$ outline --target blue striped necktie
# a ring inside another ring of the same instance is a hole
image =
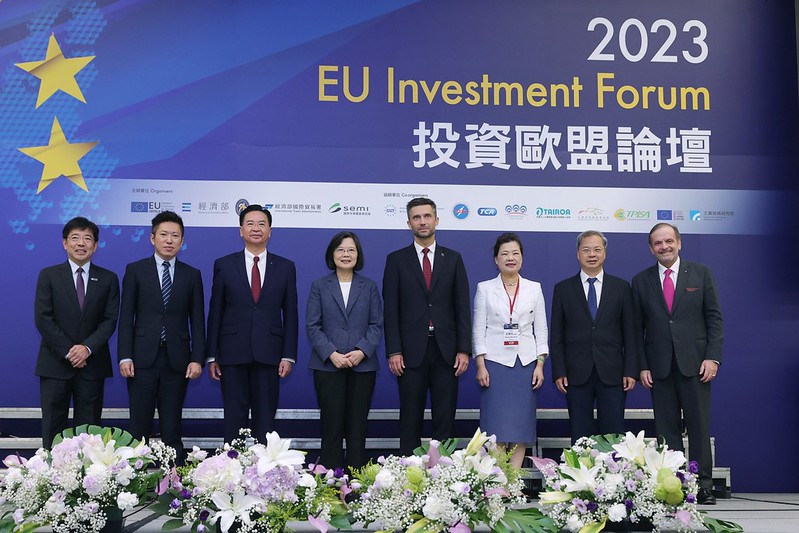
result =
[[[167,260],[163,262],[162,287],[162,297],[165,310],[168,304],[172,287],[172,280],[170,274],[170,264]],[[161,341],[166,342],[166,329],[164,324],[161,333]]]

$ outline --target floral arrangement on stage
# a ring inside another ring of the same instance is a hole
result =
[[[341,528],[349,526],[346,507],[335,484],[329,482],[331,477],[318,468],[313,471],[303,468],[304,452],[290,449],[290,439],[281,439],[276,432],[266,434],[266,444],[252,443],[249,430],[241,430],[241,437],[219,449],[211,456],[196,448],[188,454],[186,466],[173,468],[158,487],[159,502],[153,510],[174,518],[164,524],[164,529],[173,529],[184,525],[191,526],[193,531],[208,531],[209,527],[216,525],[220,531],[257,532],[261,533],[282,532],[289,521],[308,521],[320,531],[327,531],[328,524]]]
[[[2,507],[0,518],[0,531],[32,531],[38,527],[49,525],[57,533],[68,533],[77,531],[98,532],[109,522],[118,521],[121,528],[121,512],[140,505],[146,501],[163,474],[152,468],[154,463],[153,450],[121,429],[82,425],[74,430],[68,429],[55,439],[51,451],[41,448],[29,460],[16,455],[7,456],[2,463],[7,467],[0,485],[0,503]],[[162,456],[169,456],[169,448],[160,452]]]
[[[350,506],[354,520],[368,526],[372,524],[382,530],[405,530],[411,533],[448,531],[458,533],[467,533],[482,523],[498,532],[521,531],[555,531],[553,522],[533,508],[514,509],[510,506],[525,504],[519,470],[509,465],[509,454],[496,446],[495,439],[478,430],[464,450],[454,451],[456,442],[452,440],[442,443],[431,441],[428,448],[418,450],[416,455],[407,457],[389,456],[355,471],[350,485],[356,497]]]
[[[735,524],[710,518],[696,509],[697,469],[695,461],[688,464],[683,452],[671,450],[664,444],[659,444],[654,441],[646,442],[643,431],[637,434],[595,436],[580,439],[569,449],[564,450],[561,465],[550,459],[533,458],[534,463],[544,476],[545,492],[539,493],[543,513],[553,519],[558,529],[584,533],[596,533],[610,527],[612,523],[650,524],[649,529],[659,530],[696,531],[705,527],[715,532],[728,532],[743,531]]]

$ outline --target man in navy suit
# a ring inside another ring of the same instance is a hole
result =
[[[138,438],[151,436],[155,408],[158,407],[161,437],[163,442],[177,450],[179,462],[182,457],[182,411],[188,380],[197,378],[201,373],[205,355],[205,323],[203,285],[200,271],[177,259],[184,237],[184,225],[180,216],[170,210],[157,214],[152,220],[151,239],[155,251],[153,255],[128,265],[123,280],[122,299],[118,337],[118,353],[120,374],[127,379],[130,410],[130,433]]]
[[[643,386],[651,389],[657,434],[663,437],[670,448],[683,451],[682,422],[683,417],[688,434],[690,458],[699,464],[699,491],[696,501],[701,504],[716,504],[712,490],[712,457],[710,443],[710,383],[716,376],[722,359],[723,319],[714,281],[710,270],[702,264],[680,260],[681,237],[677,227],[667,223],[658,223],[649,232],[649,246],[658,263],[633,277],[632,287],[640,336],[643,346],[641,351],[640,376]]]
[[[55,436],[67,428],[69,404],[72,399],[74,410],[73,425],[92,424],[99,425],[101,420],[105,378],[112,376],[112,365],[108,341],[116,327],[119,308],[119,284],[117,275],[90,262],[98,247],[99,227],[84,217],[76,217],[67,222],[62,231],[62,243],[68,257],[67,262],[43,269],[38,278],[35,297],[35,325],[42,337],[36,367],[36,375],[40,377],[43,446],[49,449]]]
[[[298,316],[295,264],[289,260],[267,251],[267,244],[271,234],[272,214],[260,205],[252,204],[240,212],[240,233],[245,245],[245,250],[219,258],[215,261],[208,321],[208,338],[209,372],[212,378],[221,382],[224,411],[224,435],[227,443],[237,438],[240,428],[250,427],[248,414],[251,410],[253,437],[263,441],[267,432],[274,431],[274,422],[279,396],[279,379],[290,375],[297,356]]]
[[[467,370],[471,348],[471,311],[468,278],[459,252],[437,245],[434,232],[439,222],[435,203],[427,198],[413,198],[407,205],[408,226],[413,233],[414,241],[411,245],[391,253],[386,260],[383,282],[384,318],[386,349],[390,371],[398,378],[400,398],[400,454],[409,455],[420,445],[424,411],[428,388],[430,392],[432,417],[432,437],[440,441],[452,437],[456,409],[459,377]]]
[[[558,283],[554,288],[551,319],[551,350],[554,380],[558,389],[566,395],[572,440],[595,434],[597,425],[599,434],[624,433],[624,413],[626,393],[634,387],[638,373],[637,341],[631,288],[627,281],[606,273],[603,268],[606,257],[607,239],[598,231],[588,230],[577,237],[577,256],[581,269],[579,273]],[[596,402],[598,424],[595,423],[593,411]]]

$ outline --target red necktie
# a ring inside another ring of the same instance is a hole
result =
[[[259,257],[255,256],[253,259],[253,265],[251,273],[251,289],[254,302],[257,303],[260,295],[261,289],[261,280],[260,271],[258,267]]]
[[[667,268],[665,271],[665,276],[663,282],[663,293],[667,306],[669,313],[671,313],[675,294],[675,288],[673,282],[671,278],[672,270]]]
[[[430,289],[432,277],[432,270],[431,263],[429,259],[428,254],[430,252],[429,248],[423,248],[423,254],[424,254],[422,263],[423,269],[423,274],[427,288]]]

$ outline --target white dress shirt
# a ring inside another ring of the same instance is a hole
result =
[[[244,252],[245,258],[246,271],[248,280],[248,284],[252,287],[252,269],[255,255],[245,248]],[[265,271],[267,255],[267,251],[265,250],[259,256],[258,267],[260,274],[262,288],[265,281]]]
[[[170,278],[174,284],[175,267],[176,261],[176,256],[169,260],[161,257],[156,253],[154,255],[154,259],[156,263],[158,274],[159,284],[163,290],[163,280],[164,268],[163,264],[166,260],[169,264],[169,270]]]
[[[77,271],[79,267],[83,269],[82,275],[84,283],[84,297],[88,289],[89,275],[89,270],[91,265],[90,261],[81,266],[78,265],[71,260],[68,259],[71,268],[73,281],[77,292],[77,278],[78,274]]]
[[[677,280],[679,271],[680,261],[679,255],[674,264],[669,268],[672,270],[671,277],[676,292]],[[659,263],[658,264],[658,270],[661,287],[662,290],[665,275],[666,267]]]
[[[424,271],[423,262],[424,255],[425,255],[423,251],[424,247],[420,245],[414,240],[414,246],[416,250],[418,260],[423,271]],[[431,268],[431,273],[434,266],[434,262],[436,243],[434,242],[429,246],[427,247],[429,251],[427,255],[430,262]]]
[[[597,301],[597,307],[598,309],[601,299],[602,287],[603,283],[604,271],[600,271],[596,276],[590,276],[581,270],[580,272],[580,276],[582,283],[584,294],[587,301],[590,283],[588,281],[589,277],[594,277],[597,279],[594,283]]]

